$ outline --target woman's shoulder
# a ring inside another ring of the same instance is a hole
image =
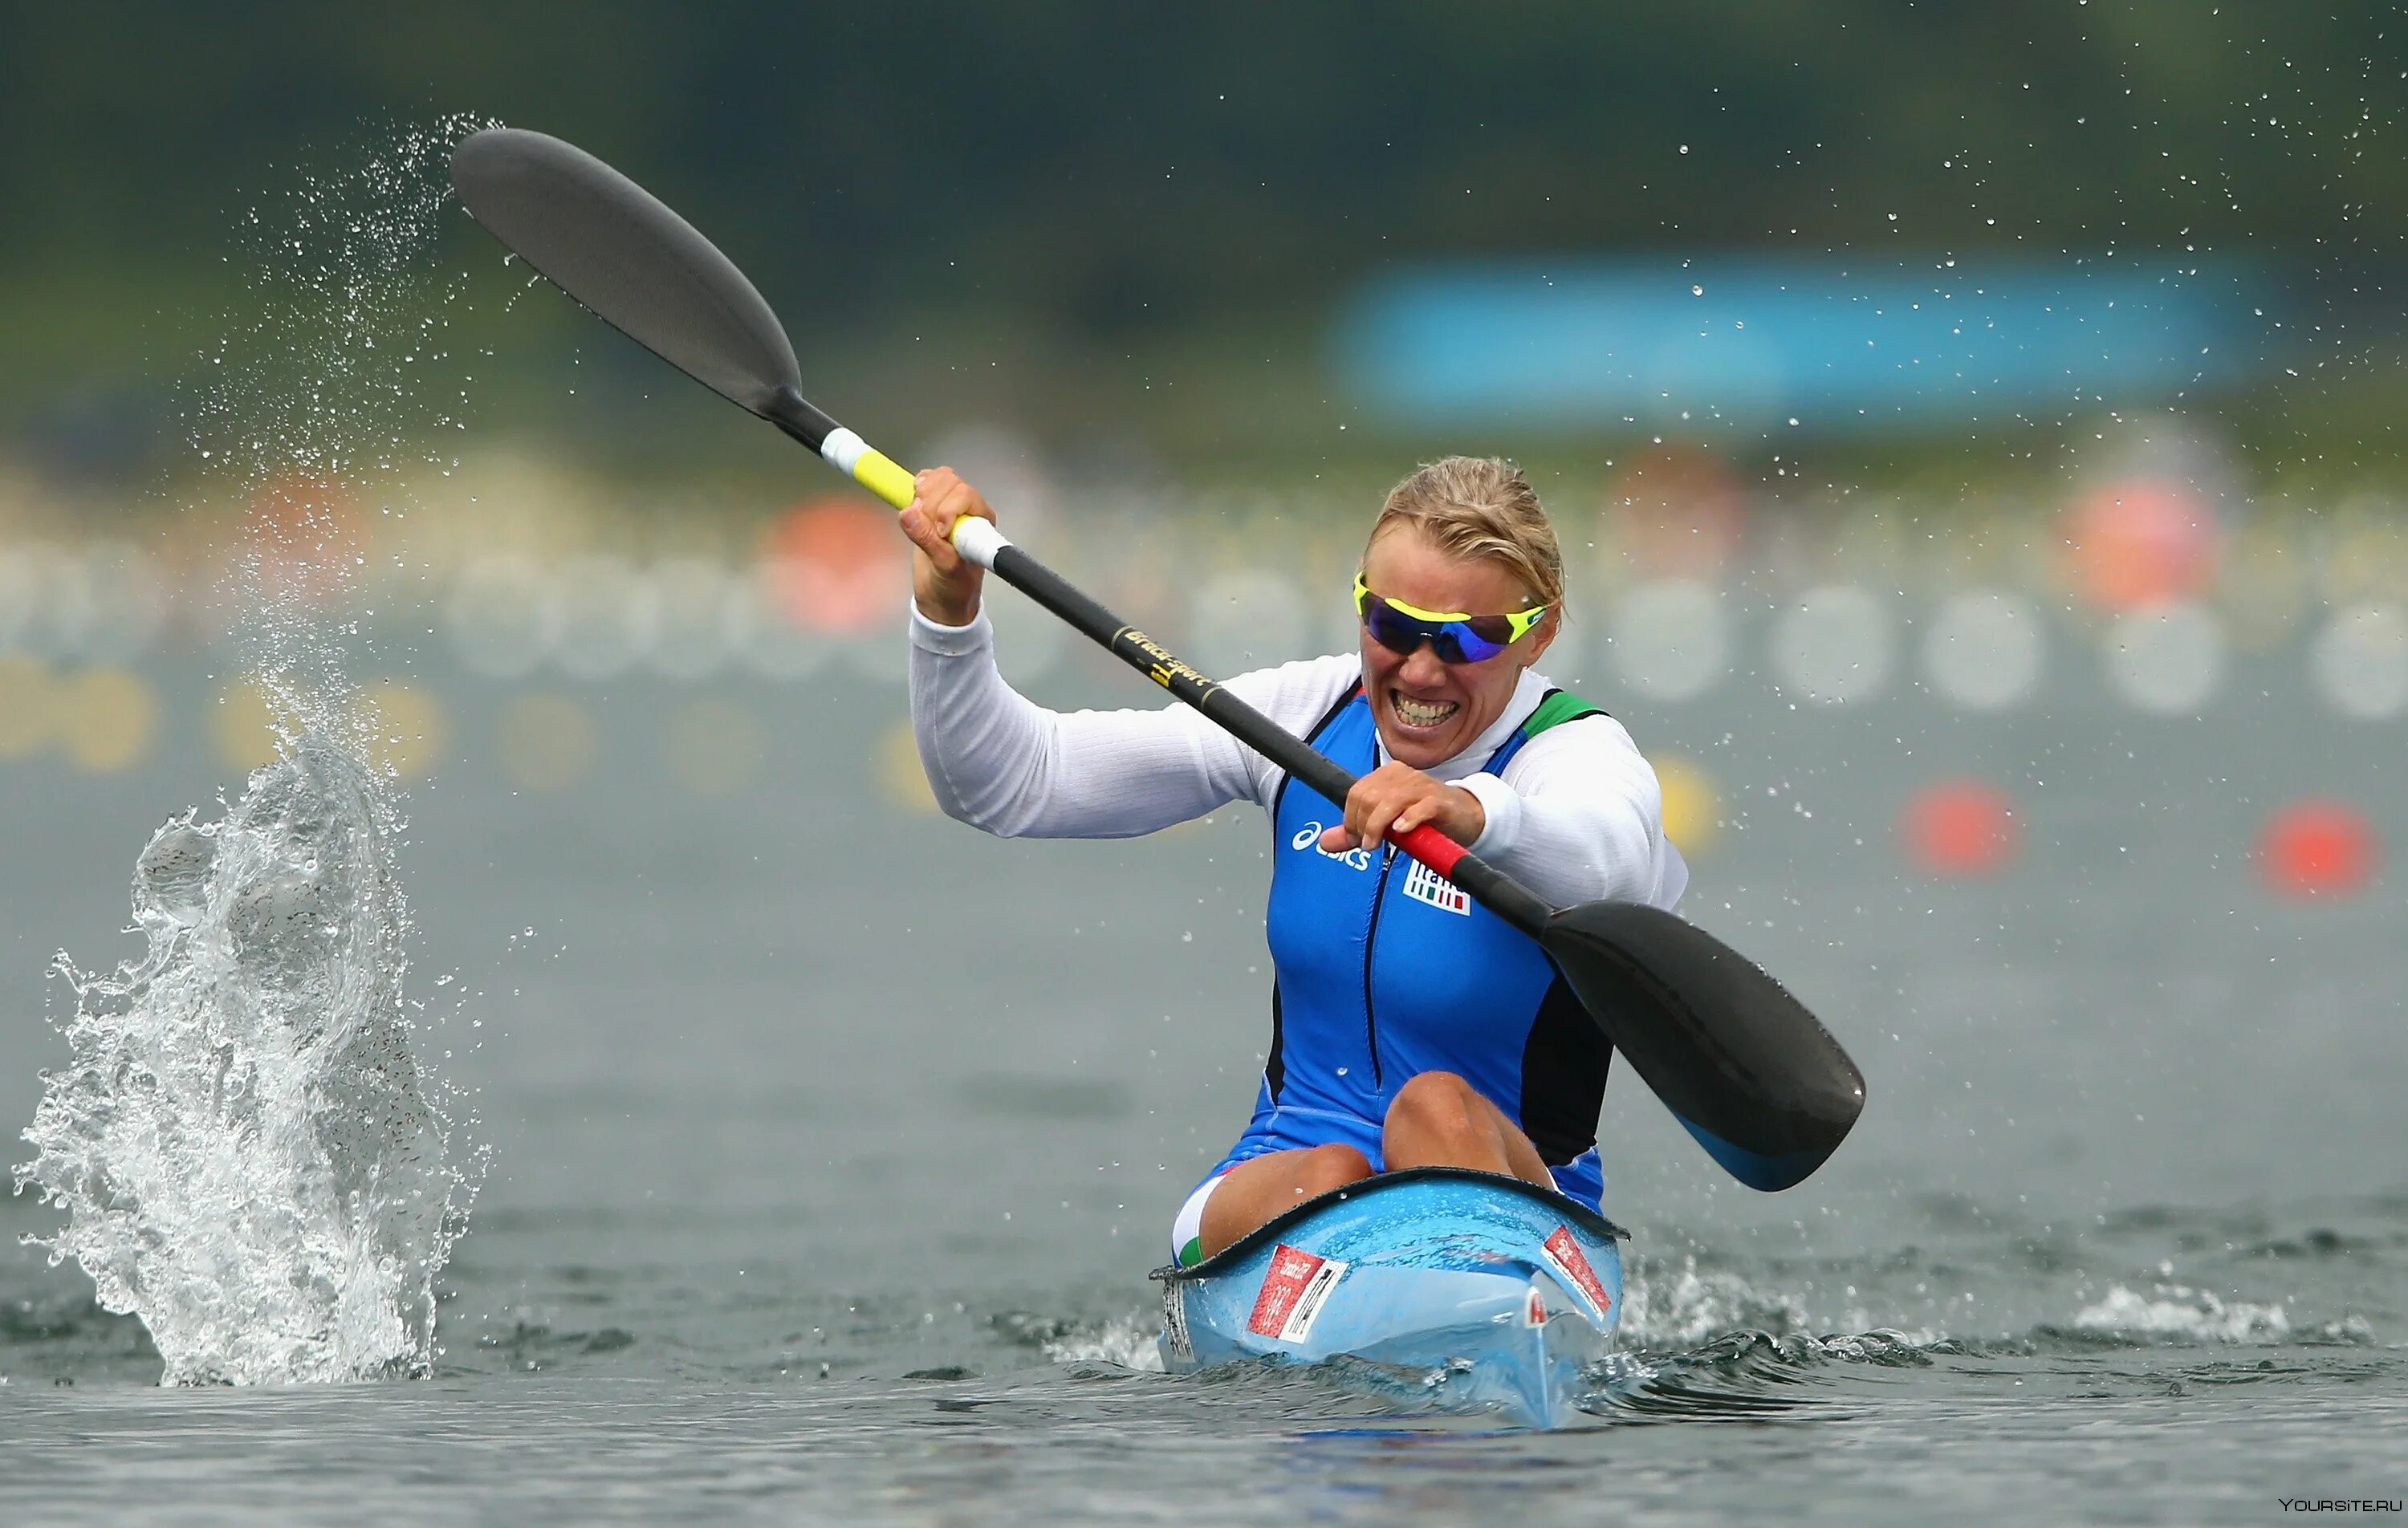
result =
[[[1301,733],[1358,684],[1362,670],[1359,652],[1304,659],[1246,673],[1224,681],[1226,689],[1287,729]]]
[[[1574,756],[1602,752],[1636,755],[1641,752],[1631,733],[1603,704],[1566,684],[1531,671],[1526,674],[1511,711],[1521,715],[1518,726],[1527,738],[1522,754],[1537,751],[1541,757]]]

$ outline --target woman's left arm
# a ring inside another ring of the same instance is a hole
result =
[[[1525,744],[1498,776],[1480,774],[1455,783],[1480,798],[1486,822],[1470,849],[1559,907],[1605,898],[1643,902],[1670,909],[1686,885],[1687,867],[1663,834],[1661,789],[1655,772],[1619,721],[1599,713],[1559,724]]]

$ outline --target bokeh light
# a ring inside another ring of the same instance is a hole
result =
[[[367,543],[367,529],[350,488],[330,478],[307,473],[280,476],[261,485],[251,494],[244,521],[246,556],[253,560],[263,594],[312,607],[323,605],[340,589],[354,581]]]
[[[1688,858],[1710,850],[1718,834],[1718,795],[1709,774],[1695,761],[1676,755],[1663,755],[1653,760],[1661,791],[1662,821],[1665,835]]]
[[[746,667],[765,678],[788,683],[810,678],[824,669],[835,655],[840,639],[796,621],[783,612],[784,591],[797,573],[783,562],[773,560],[756,564],[740,593],[746,609],[741,654]]]
[[[1721,460],[1700,450],[1658,445],[1639,452],[1615,472],[1608,489],[1604,519],[1611,543],[1635,572],[1656,578],[1709,578],[1722,568],[1741,545],[1746,520],[1740,483]]]
[[[2064,533],[2073,588],[2096,608],[2122,611],[2202,594],[2214,578],[2222,533],[2211,511],[2186,484],[2160,478],[2141,475],[2106,483],[2077,501],[2066,516]]]
[[[277,710],[266,690],[254,679],[240,679],[225,688],[210,714],[209,732],[220,761],[228,767],[246,774],[273,761],[278,753]]]
[[[614,678],[629,670],[652,650],[658,632],[659,603],[652,584],[625,559],[615,555],[588,555],[568,560],[556,572],[553,586],[558,614],[553,650],[560,667],[574,678],[591,681]]]
[[[2310,653],[2310,674],[2318,691],[2331,707],[2347,716],[2363,721],[2388,721],[2408,707],[2408,618],[2396,605],[2364,604],[2339,610],[2316,634]]]
[[[113,666],[94,666],[64,678],[56,686],[54,710],[57,737],[73,764],[86,773],[115,775],[147,759],[156,735],[159,703],[150,682],[130,670]]]
[[[457,656],[472,672],[491,678],[510,678],[530,674],[550,656],[558,640],[561,616],[551,581],[532,559],[513,553],[481,556],[468,563],[454,581],[444,612],[444,623]]]
[[[1977,779],[1951,779],[1931,784],[1911,796],[1900,812],[1897,828],[1901,848],[1911,863],[1931,876],[1954,878],[1982,877],[1999,872],[2010,862],[2019,844],[2019,831],[2011,801],[2000,789]]]
[[[881,735],[871,760],[880,794],[892,806],[911,815],[932,815],[939,809],[917,749],[913,730],[908,719],[890,726]]]
[[[2196,602],[2178,601],[2129,609],[2114,618],[2102,637],[2106,675],[2114,690],[2135,707],[2161,716],[2196,716],[2212,701],[2222,684],[2226,666],[2226,642],[2222,623],[2209,607]]]
[[[1940,605],[1924,631],[1922,664],[1930,687],[1949,702],[1966,709],[1983,711],[2003,710],[2027,701],[2040,682],[2045,660],[2041,614],[2020,596],[2003,591],[1976,589],[1955,593]]]
[[[1675,578],[1645,582],[1612,602],[1608,639],[1614,673],[1625,684],[1652,698],[1666,701],[1690,700],[1711,690],[1729,671],[1731,637],[1730,624],[1720,596],[1710,584],[1696,578]]]
[[[2374,831],[2363,814],[2346,802],[2325,798],[2311,798],[2290,803],[2270,816],[2259,837],[2256,859],[2263,880],[2278,894],[2295,898],[2347,896],[2365,890],[2377,870],[2378,844]]]
[[[368,687],[357,699],[357,712],[372,763],[404,781],[422,778],[434,768],[445,738],[446,720],[441,705],[428,690],[403,681],[384,681]]]
[[[1804,698],[1835,704],[1877,698],[1887,690],[1896,657],[1897,636],[1886,602],[1872,591],[1854,584],[1830,584],[1810,589],[1776,621],[1772,633],[1771,665],[1784,690]]]
[[[909,588],[910,547],[896,527],[894,514],[853,494],[818,498],[788,511],[772,527],[766,554],[778,614],[808,630],[859,634],[902,611]]]
[[[747,639],[753,613],[743,589],[720,564],[701,558],[681,558],[662,563],[652,570],[651,578],[656,607],[656,633],[648,662],[655,671],[679,681],[694,682],[714,675]]]

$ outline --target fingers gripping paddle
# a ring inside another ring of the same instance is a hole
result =
[[[1715,937],[1669,913],[1641,904],[1598,902],[1556,911],[1522,885],[1426,824],[1390,840],[1542,946],[1596,1022],[1682,1122],[1740,1181],[1766,1191],[1787,1188],[1815,1170],[1845,1136],[1863,1107],[1862,1074],[1817,1020],[1773,978]],[[467,210],[538,272],[629,336],[723,396],[780,427],[899,510],[913,499],[913,476],[806,400],[792,342],[767,303],[734,264],[675,212],[602,162],[561,140],[520,129],[489,129],[466,137],[453,152],[452,179]],[[1343,804],[1355,778],[1014,546],[989,521],[970,516],[951,528],[954,548],[1105,647],[1329,801]]]

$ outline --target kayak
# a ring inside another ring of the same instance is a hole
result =
[[[1621,1310],[1623,1230],[1571,1198],[1517,1178],[1462,1168],[1426,1167],[1383,1174],[1302,1203],[1195,1267],[1161,1267],[1152,1277],[1164,1284],[1164,1328],[1159,1343],[1166,1369],[1178,1374],[1238,1361],[1340,1365],[1375,1382],[1394,1384],[1422,1407],[1498,1413],[1513,1425],[1550,1429],[1573,1421],[1590,1387],[1584,1373],[1609,1354]]]

